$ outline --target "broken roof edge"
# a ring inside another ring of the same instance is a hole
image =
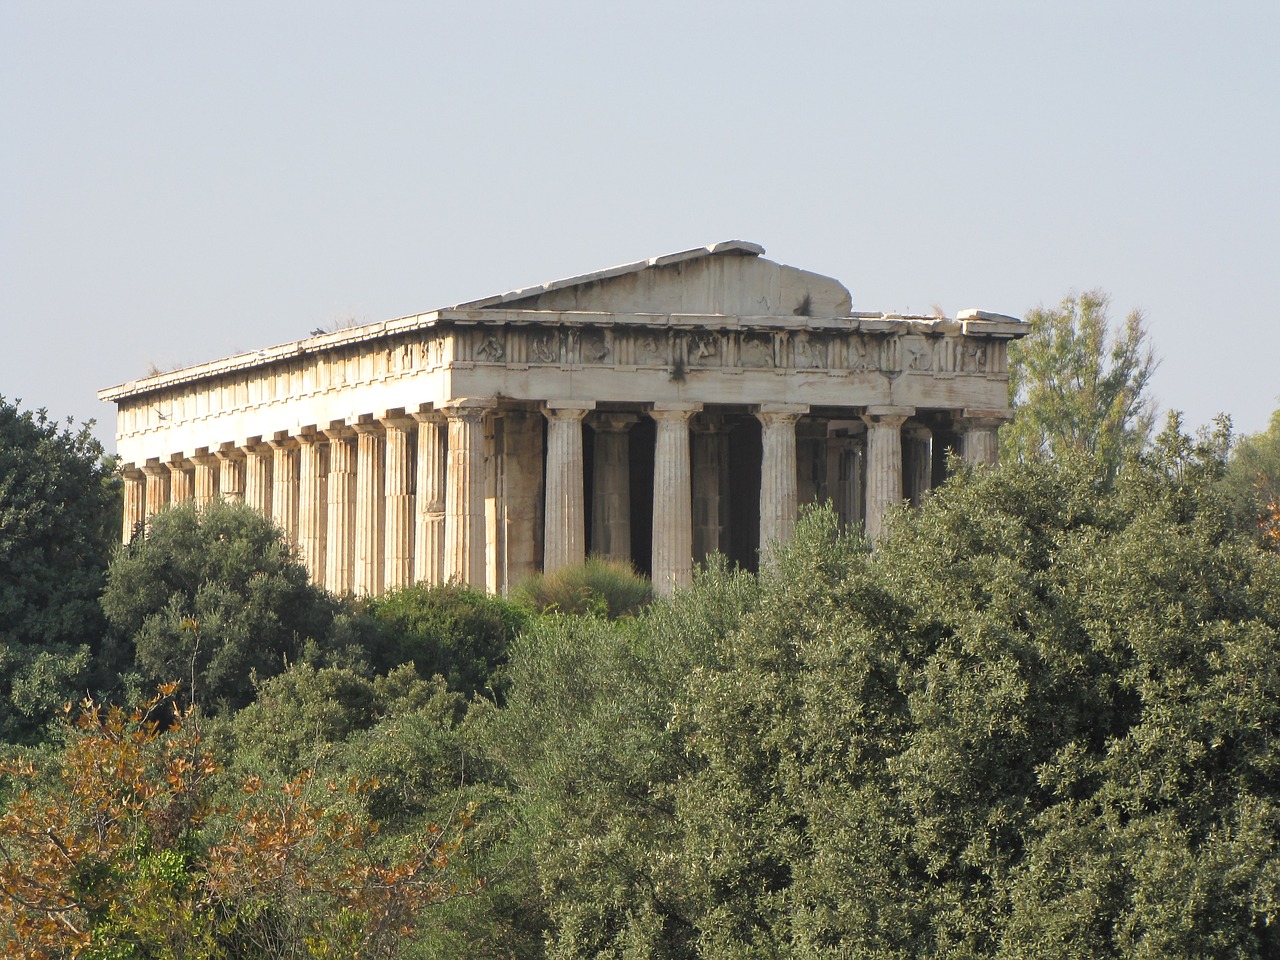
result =
[[[636,261],[510,291],[500,294],[454,305],[451,309],[478,309],[537,296],[554,291],[633,274],[654,267],[663,267],[716,255],[761,256],[765,253],[765,248],[757,243],[741,240],[728,240],[686,250]]]

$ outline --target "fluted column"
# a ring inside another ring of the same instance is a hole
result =
[[[448,423],[447,473],[445,499],[444,577],[446,581],[458,581],[478,590],[484,589],[486,582],[485,544],[486,539],[485,516],[486,479],[484,458],[485,444],[484,422],[487,411],[494,406],[493,401],[464,400],[444,407]]]
[[[691,453],[692,484],[693,560],[700,562],[713,553],[727,551],[727,545],[723,542],[727,526],[729,450],[728,435],[720,418],[716,416],[701,416],[694,419]]]
[[[760,552],[762,565],[771,557],[774,546],[790,539],[794,531],[798,506],[796,448],[796,422],[808,410],[807,406],[783,404],[762,404],[755,414],[762,426],[762,453],[760,499]]]
[[[327,477],[327,511],[325,565],[325,586],[330,592],[341,595],[353,592],[355,559],[354,542],[356,477],[356,449],[351,440],[352,432],[348,427],[335,427],[322,432],[328,443],[329,465]]]
[[[407,417],[389,417],[381,421],[385,434],[384,550],[383,573],[384,589],[389,590],[410,586],[413,582],[414,544],[414,517],[412,435],[414,420]]]
[[[689,585],[692,580],[692,485],[690,463],[689,418],[702,408],[700,404],[680,404],[656,403],[650,413],[656,424],[652,538],[652,580],[655,593],[669,597],[676,588]]]
[[[585,510],[584,506],[582,420],[594,406],[594,402],[548,402],[543,410],[548,422],[548,438],[546,472],[545,531],[543,568],[546,573],[563,567],[582,563],[585,559]]]
[[[356,435],[357,458],[355,504],[353,590],[357,595],[372,596],[381,592],[384,551],[383,503],[384,489],[383,440],[380,425],[370,422],[363,422],[352,425]]]
[[[413,580],[434,584],[445,583],[444,566],[447,461],[446,450],[447,425],[443,413],[436,411],[413,414],[418,424],[417,457],[417,489],[415,517]]]
[[[869,407],[863,418],[868,430],[866,496],[866,536],[874,542],[883,534],[887,512],[903,502],[902,443],[901,426],[915,410],[909,407]]]
[[[272,502],[272,451],[270,445],[259,442],[251,442],[245,446],[245,503],[264,515],[270,517]]]
[[[225,501],[240,503],[244,502],[244,489],[245,459],[243,451],[231,444],[224,444],[216,453],[219,464],[219,494]]]
[[[216,456],[207,452],[202,453],[198,452],[192,458],[194,474],[194,500],[197,506],[205,506],[217,498],[219,491],[219,462]]]
[[[932,433],[928,427],[912,423],[903,430],[905,483],[905,494],[914,506],[919,506],[931,488],[933,459],[932,458]]]
[[[296,547],[300,545],[298,529],[299,489],[299,463],[298,442],[294,439],[279,435],[269,442],[272,454],[271,517]]]
[[[131,468],[123,470],[124,492],[124,503],[122,541],[127,544],[132,540],[135,533],[143,530],[146,517],[145,475],[142,470]]]
[[[313,584],[324,585],[326,572],[327,496],[327,471],[324,456],[328,442],[321,433],[306,432],[298,436],[298,474],[297,545]]]
[[[544,418],[540,413],[523,410],[508,410],[504,414],[502,461],[502,490],[506,561],[505,582],[501,585],[505,591],[537,573],[542,552],[544,496],[543,485],[543,452]]]
[[[631,527],[629,429],[638,419],[634,414],[605,413],[592,416],[588,421],[594,432],[593,495],[591,551],[614,560],[628,563],[632,560]]]
[[[1012,416],[1008,410],[979,410],[965,409],[960,423],[962,431],[962,446],[964,458],[971,463],[995,466],[998,462],[998,428]]]
[[[170,501],[175,504],[193,500],[194,496],[194,478],[188,460],[171,460],[166,465],[170,472]]]
[[[170,483],[170,473],[167,466],[158,462],[147,462],[142,468],[145,479],[145,518],[149,518],[164,508],[169,503]]]

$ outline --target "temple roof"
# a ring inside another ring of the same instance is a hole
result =
[[[764,247],[752,242],[740,240],[728,240],[682,251],[632,262],[510,291],[500,294],[458,304],[453,309],[484,308],[537,297],[544,294],[573,287],[582,286],[641,272],[652,268],[670,266],[717,255],[732,255],[758,257],[765,253]]]

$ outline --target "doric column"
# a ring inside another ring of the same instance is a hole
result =
[[[189,461],[178,459],[169,461],[166,465],[170,472],[170,501],[175,504],[192,500],[194,496],[194,480]]]
[[[506,566],[503,589],[508,590],[537,572],[542,554],[544,496],[543,485],[543,454],[544,418],[540,413],[515,409],[504,412],[503,444],[501,462]]]
[[[338,425],[322,432],[328,442],[329,464],[327,479],[327,511],[325,565],[325,586],[330,592],[341,595],[353,592],[355,558],[354,543],[356,476],[356,451],[350,428]]]
[[[635,414],[613,413],[601,413],[587,419],[594,432],[593,495],[591,552],[628,564],[632,557],[631,547],[629,429],[639,419]]]
[[[914,506],[920,506],[932,485],[932,431],[926,426],[912,423],[903,429],[905,494]]]
[[[650,413],[656,424],[652,537],[652,580],[655,593],[669,597],[677,587],[688,586],[692,580],[693,549],[692,534],[692,487],[690,461],[689,418],[701,409],[701,404],[656,403]]]
[[[367,596],[377,595],[382,590],[383,540],[384,535],[383,504],[384,491],[383,438],[380,425],[372,422],[361,422],[352,425],[356,435],[357,458],[355,500],[354,561],[352,588],[356,594]]]
[[[145,517],[149,518],[164,508],[169,503],[170,483],[170,472],[166,465],[157,461],[144,464],[142,470],[145,477]]]
[[[998,428],[1012,416],[1010,411],[1001,409],[987,410],[964,409],[960,423],[962,431],[962,446],[964,458],[971,463],[977,464],[996,465],[998,461]]]
[[[244,485],[245,463],[244,451],[230,443],[221,445],[216,455],[219,463],[219,494],[225,501],[240,503],[244,502]]]
[[[411,443],[414,420],[408,417],[389,417],[381,421],[385,435],[384,553],[383,570],[384,588],[390,590],[410,586],[413,582],[414,546],[413,460]]]
[[[192,458],[194,474],[194,499],[197,506],[204,506],[210,503],[218,497],[219,489],[219,458],[205,450],[195,454]]]
[[[775,544],[785,543],[793,535],[797,513],[796,422],[808,410],[808,406],[785,404],[762,404],[755,414],[762,426],[762,453],[760,499],[760,552],[762,565],[769,560]]]
[[[135,533],[139,533],[144,529],[146,514],[145,489],[145,475],[141,469],[127,468],[122,473],[124,484],[124,503],[122,541],[127,544],[132,540]]]
[[[486,476],[484,466],[484,423],[486,412],[494,407],[494,400],[459,400],[443,407],[448,423],[448,439],[445,514],[444,576],[447,582],[456,580],[477,590],[483,590],[486,582],[485,543],[486,538],[485,519]]]
[[[869,407],[863,419],[868,429],[868,452],[866,490],[866,535],[873,542],[881,536],[888,511],[903,501],[902,444],[901,426],[914,411],[912,407]]]
[[[444,415],[439,410],[413,414],[418,424],[416,504],[414,546],[414,580],[437,584],[445,582],[444,567],[445,523],[447,463],[446,450],[447,427]]]
[[[728,447],[729,437],[719,416],[700,415],[694,418],[691,452],[692,494],[692,554],[695,562],[700,562],[713,553],[727,551],[727,546],[723,541],[727,525],[729,451]]]
[[[584,562],[585,552],[582,419],[594,406],[594,402],[549,402],[542,408],[548,423],[544,552],[543,567],[545,572]]]
[[[327,498],[327,471],[324,457],[327,441],[321,433],[307,432],[298,436],[298,473],[297,546],[313,584],[321,585],[325,583],[326,568]]]
[[[271,517],[295,546],[300,546],[298,527],[299,493],[299,454],[297,441],[282,434],[268,442],[272,452],[272,470]]]
[[[244,448],[246,458],[245,465],[245,503],[264,515],[270,517],[272,502],[272,452],[270,446],[259,441],[250,441]]]

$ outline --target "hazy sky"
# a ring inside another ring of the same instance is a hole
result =
[[[115,407],[97,402],[96,391],[146,373],[297,339],[319,326],[384,319],[731,237],[761,242],[769,258],[835,276],[852,290],[856,310],[984,309],[1021,316],[1074,290],[1107,289],[1115,320],[1141,307],[1162,362],[1153,390],[1161,407],[1182,409],[1193,426],[1228,411],[1243,432],[1259,431],[1280,400],[1279,2],[1249,2],[782,2],[473,2],[79,2],[0,0],[0,394],[98,425],[110,449]]]

